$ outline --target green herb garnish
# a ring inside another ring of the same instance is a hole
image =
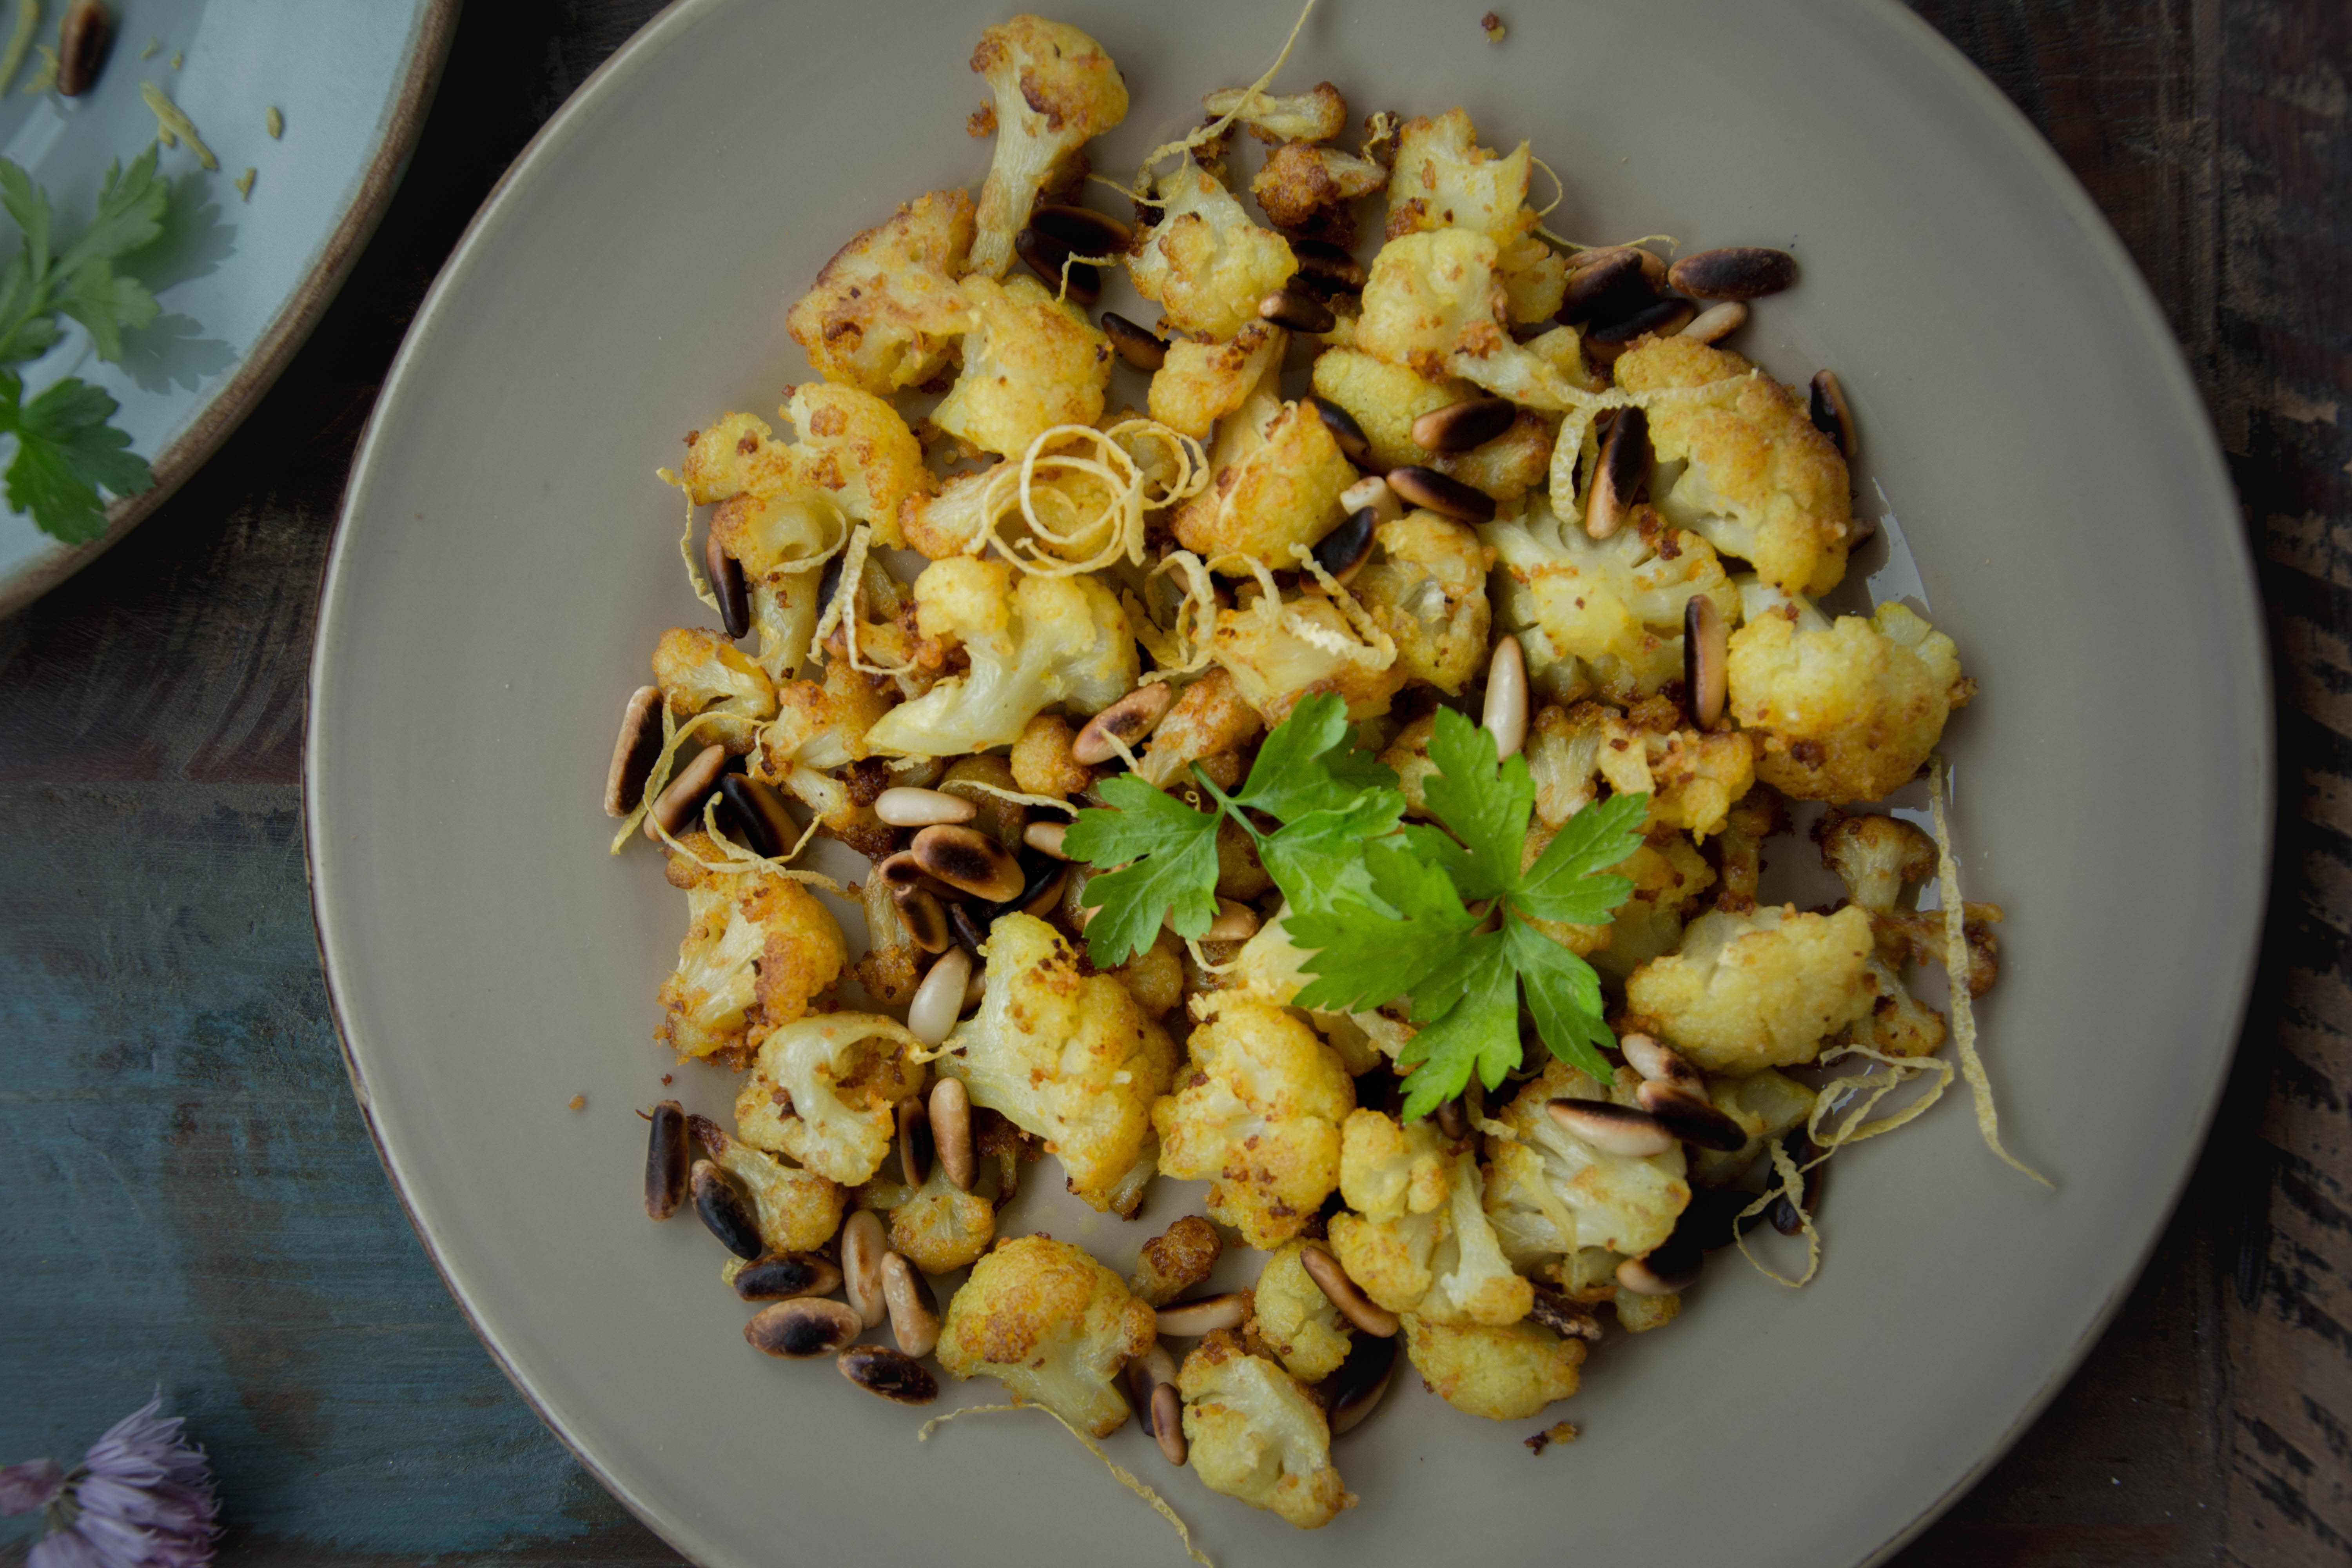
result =
[[[1546,1045],[1559,1058],[1604,1079],[1611,1070],[1598,1050],[1614,1040],[1602,1019],[1599,979],[1588,963],[1528,922],[1603,923],[1633,890],[1628,879],[1605,873],[1637,848],[1649,796],[1617,795],[1570,817],[1532,865],[1521,871],[1535,792],[1524,758],[1498,762],[1493,737],[1452,710],[1439,710],[1424,799],[1443,828],[1402,822],[1406,804],[1392,773],[1355,745],[1339,698],[1310,696],[1268,736],[1244,785],[1229,796],[1193,769],[1214,811],[1195,810],[1130,774],[1106,780],[1100,793],[1114,809],[1080,811],[1065,842],[1072,857],[1120,868],[1091,877],[1083,897],[1097,911],[1087,931],[1089,956],[1098,967],[1121,964],[1150,945],[1164,920],[1188,938],[1202,934],[1215,916],[1216,829],[1228,817],[1245,830],[1290,906],[1285,927],[1312,978],[1295,1001],[1307,1008],[1357,1012],[1407,999],[1420,1031],[1403,1051],[1407,1118],[1422,1116],[1465,1089],[1474,1068],[1489,1089],[1520,1064],[1521,999]],[[1277,829],[1262,831],[1250,812],[1275,817]]]
[[[155,176],[157,149],[152,145],[128,166],[109,165],[89,225],[63,250],[53,249],[54,216],[47,196],[20,165],[0,158],[0,205],[22,231],[17,251],[0,270],[0,432],[17,437],[18,453],[5,473],[7,501],[45,531],[69,543],[86,542],[103,533],[105,520],[100,487],[119,496],[147,490],[154,481],[146,461],[129,452],[130,437],[109,424],[119,405],[110,394],[75,378],[63,379],[26,402],[16,367],[38,358],[60,339],[62,316],[83,324],[100,360],[120,362],[124,331],[147,326],[159,312],[152,291],[116,265],[160,236],[169,187]]]

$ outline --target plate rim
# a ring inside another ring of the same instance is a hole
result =
[[[2245,673],[2260,740],[2259,793],[2249,827],[2260,875],[2248,880],[2246,908],[2217,971],[2238,1003],[2239,1026],[2213,1058],[2195,1097],[2195,1139],[2183,1139],[2163,1205],[2126,1270],[2074,1340],[2054,1353],[2041,1382],[1986,1451],[1896,1530],[1855,1562],[1855,1568],[1876,1568],[1907,1546],[1985,1478],[2073,1378],[2137,1287],[2175,1214],[2208,1140],[2242,1042],[2275,874],[2278,767],[2275,696],[2253,552],[2243,525],[2243,510],[2215,428],[2181,347],[2136,260],[2103,211],[2049,141],[1982,70],[1902,0],[1840,0],[1862,20],[1900,38],[1920,62],[1958,88],[2042,180],[2105,268],[2127,314],[2167,369],[2162,388],[2202,437],[2195,451],[2216,521],[2224,522],[2237,570],[2215,600],[2248,656]],[[404,388],[448,293],[504,216],[500,210],[510,192],[602,110],[606,99],[675,33],[733,0],[672,0],[591,73],[530,139],[488,194],[434,279],[404,337],[363,426],[335,517],[317,594],[304,713],[301,779],[306,889],[337,1047],[379,1161],[424,1251],[473,1332],[523,1401],[572,1457],[628,1512],[687,1561],[700,1562],[655,1513],[565,1429],[483,1322],[417,1211],[379,1127],[330,953],[331,920],[323,902],[315,789],[319,774],[315,718],[325,693],[320,674],[329,626],[327,614],[343,567],[346,529],[380,459],[373,447],[380,412]]]
[[[191,425],[150,464],[155,482],[149,490],[115,500],[107,509],[105,531],[98,539],[77,545],[53,541],[13,569],[0,574],[0,618],[24,608],[101,556],[166,502],[229,437],[267,395],[323,316],[387,210],[434,100],[463,0],[417,0],[418,8],[392,95],[358,188],[320,248],[316,262],[297,282],[226,384],[198,408]]]

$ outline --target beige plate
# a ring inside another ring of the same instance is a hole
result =
[[[2012,1146],[2058,1180],[2047,1194],[1990,1157],[1961,1100],[1842,1163],[1823,1277],[1798,1294],[1720,1258],[1670,1331],[1604,1345],[1566,1416],[1585,1436],[1535,1459],[1518,1443],[1541,1423],[1489,1426],[1406,1386],[1338,1455],[1362,1508],[1308,1537],[1200,1489],[1130,1427],[1114,1455],[1162,1485],[1219,1563],[1504,1561],[1710,1559],[1815,1568],[1881,1557],[1979,1474],[2067,1374],[2133,1279],[2186,1174],[2230,1051],[2255,941],[2271,803],[2269,713],[2248,562],[2212,437],[2158,313],[2105,223],[2029,126],[1923,24],[1878,0],[1688,0],[1517,7],[1506,45],[1486,44],[1473,6],[1325,0],[1285,82],[1337,81],[1361,112],[1470,106],[1490,143],[1530,139],[1570,184],[1552,225],[1570,236],[1783,244],[1802,258],[1802,287],[1761,307],[1742,345],[1791,380],[1832,364],[1850,386],[1866,439],[1865,510],[1899,511],[1937,619],[1956,636],[1985,696],[1951,727],[1969,893],[2008,906],[2006,976],[1984,1019]],[[643,1106],[661,1096],[650,999],[683,930],[683,904],[643,850],[607,860],[597,802],[614,722],[661,627],[707,620],[679,582],[677,500],[650,473],[721,409],[767,411],[806,369],[780,330],[784,306],[843,238],[923,189],[980,181],[988,148],[962,133],[982,90],[964,65],[991,6],[689,0],[640,35],[550,126],[476,224],[417,320],[363,445],[324,589],[308,735],[308,822],[320,939],[359,1092],[417,1226],[486,1340],[558,1432],[649,1524],[698,1562],[1181,1562],[1164,1526],[1040,1415],[980,1417],[916,1445],[916,1419],[816,1367],[772,1363],[746,1348],[715,1245],[688,1220],[656,1227],[637,1210]],[[1288,18],[1227,0],[1171,11],[1087,1],[1066,12],[1124,63],[1136,110],[1097,162],[1113,174],[1196,118],[1195,94],[1257,74]],[[1140,1230],[1062,1210],[1045,1223],[1124,1262]],[[719,1112],[728,1089],[714,1073],[679,1070],[688,1106]]]

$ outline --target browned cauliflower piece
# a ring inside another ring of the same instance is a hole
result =
[[[1129,1294],[1118,1277],[1076,1246],[1038,1235],[1009,1239],[981,1258],[950,1303],[936,1351],[941,1367],[961,1379],[982,1373],[998,1377],[1020,1403],[1040,1404],[1096,1437],[1108,1436],[1127,1421],[1129,1407],[1117,1383],[1126,1361],[1149,1352],[1157,1339],[1153,1309]]]
[[[760,725],[776,713],[776,690],[760,666],[716,633],[702,628],[671,628],[659,637],[652,661],[654,677],[670,715],[681,721],[707,712],[723,715],[702,726],[696,734],[702,742],[721,744],[737,755],[751,750]]]
[[[851,239],[824,268],[812,289],[787,312],[786,328],[824,377],[882,396],[928,381],[950,363],[968,322],[968,311],[955,283],[967,267],[974,232],[972,202],[962,189],[930,193],[900,208],[893,217]]]
[[[1680,336],[1645,342],[1618,358],[1613,371],[1619,388],[1646,396],[1652,446],[1660,465],[1685,465],[1656,504],[1670,521],[1700,533],[1721,553],[1748,561],[1765,581],[1787,593],[1819,595],[1843,579],[1852,531],[1848,470],[1833,442],[1811,425],[1805,400],[1735,354]]]
[[[1463,1412],[1498,1421],[1527,1419],[1555,1401],[1574,1394],[1587,1348],[1581,1339],[1560,1337],[1550,1329],[1528,1320],[1498,1326],[1472,1322],[1441,1323],[1406,1313],[1402,1318],[1408,1359],[1431,1389]]]
[[[671,852],[666,875],[672,885],[688,893],[689,926],[676,971],[666,978],[656,997],[666,1014],[655,1036],[681,1058],[709,1058],[741,1067],[772,1031],[807,1014],[814,998],[835,983],[846,961],[845,939],[832,914],[797,881],[767,871],[710,871],[696,861],[719,859],[717,845],[698,831],[679,838],[684,853]]]
[[[1318,1529],[1357,1501],[1329,1461],[1329,1426],[1321,1406],[1298,1379],[1271,1360],[1246,1353],[1230,1332],[1220,1332],[1189,1353],[1178,1378],[1191,1467],[1209,1489],[1273,1512],[1300,1530]]]
[[[1450,377],[1429,381],[1406,365],[1391,363],[1356,349],[1331,349],[1317,357],[1311,373],[1314,394],[1347,412],[1365,432],[1375,460],[1384,468],[1431,463],[1432,455],[1411,439],[1412,424],[1423,415],[1479,395],[1471,383]]]
[[[1171,343],[1163,365],[1153,376],[1147,399],[1150,417],[1197,440],[1207,440],[1216,422],[1242,407],[1254,391],[1279,370],[1289,336],[1283,329],[1255,320],[1244,325],[1229,342],[1204,342],[1181,339]]]
[[[895,1107],[919,1089],[923,1068],[910,1058],[920,1045],[902,1025],[887,1017],[853,1012],[810,1016],[772,1029],[758,1047],[753,1071],[739,1089],[736,1115],[739,1136],[758,1147],[787,1153],[804,1167],[845,1186],[869,1181],[883,1165],[895,1131]]]
[[[1915,776],[1939,739],[1951,710],[1973,695],[1973,683],[1964,679],[1953,640],[1896,601],[1881,605],[1872,617],[1841,616],[1833,624],[1808,604],[1752,585],[1743,589],[1749,621],[1730,637],[1727,670],[1730,713],[1757,741],[1756,773],[1761,780],[1794,798],[1843,802],[1882,798]]]
[[[1206,1280],[1222,1253],[1224,1242],[1213,1226],[1200,1215],[1185,1215],[1171,1224],[1167,1231],[1145,1243],[1139,1255],[1138,1273],[1129,1279],[1129,1289],[1157,1309]]]
[[[1229,670],[1214,666],[1181,689],[1168,715],[1155,730],[1139,759],[1139,774],[1156,786],[1164,787],[1184,773],[1192,763],[1234,751],[1255,738],[1265,726],[1257,710],[1242,697]]]
[[[960,289],[970,310],[970,326],[962,344],[963,372],[931,417],[939,427],[984,451],[1016,458],[1046,429],[1060,424],[1092,425],[1102,414],[1112,359],[1108,341],[1076,305],[1057,300],[1036,279],[1020,275],[1003,281],[976,276],[964,279]]]
[[[1221,993],[1209,999],[1208,1018],[1190,1036],[1191,1069],[1152,1108],[1152,1124],[1160,1141],[1160,1170],[1176,1179],[1209,1179],[1209,1214],[1237,1229],[1250,1246],[1268,1249],[1298,1234],[1339,1182],[1339,1124],[1354,1106],[1353,1085],[1338,1056],[1311,1029],[1282,1009],[1251,999]]]
[[[890,1210],[890,1247],[927,1274],[939,1275],[972,1264],[985,1253],[994,1235],[995,1211],[988,1197],[955,1187],[940,1162],[934,1161],[924,1184]]]
[[[1475,230],[1496,244],[1496,276],[1507,293],[1507,320],[1515,324],[1540,321],[1559,310],[1566,289],[1567,263],[1535,233],[1540,218],[1526,203],[1532,158],[1526,142],[1506,156],[1477,146],[1475,126],[1459,106],[1434,119],[1414,118],[1402,128],[1389,184],[1388,237],[1449,227]]]
[[[1383,713],[1408,677],[1400,660],[1391,657],[1381,662],[1375,649],[1369,652],[1342,611],[1319,593],[1303,592],[1276,605],[1254,584],[1244,584],[1236,596],[1236,608],[1220,612],[1213,639],[1213,656],[1232,676],[1234,689],[1269,725],[1278,723],[1303,697],[1321,690],[1336,693],[1347,701],[1349,718],[1359,721]]]
[[[1257,316],[1257,303],[1266,294],[1281,288],[1296,269],[1296,259],[1284,237],[1253,223],[1234,195],[1188,154],[1180,167],[1154,182],[1160,219],[1140,235],[1127,264],[1138,292],[1161,308],[1167,325],[1215,340],[1230,339]]]
[[[1255,395],[1225,421],[1209,458],[1217,476],[1211,488],[1181,507],[1171,526],[1180,543],[1212,562],[1228,555],[1246,556],[1276,570],[1296,570],[1295,544],[1311,546],[1346,516],[1339,498],[1359,477],[1321,417],[1305,404],[1276,402],[1270,395]]]
[[[1397,646],[1397,664],[1409,680],[1421,680],[1452,696],[1487,668],[1490,613],[1486,584],[1496,554],[1470,528],[1418,509],[1377,529],[1375,553],[1349,584],[1362,605]]]
[[[1480,356],[1507,351],[1511,345],[1502,328],[1507,308],[1505,291],[1495,277],[1496,246],[1485,235],[1463,228],[1444,228],[1391,240],[1376,257],[1362,294],[1362,312],[1354,332],[1354,348],[1372,357],[1413,371],[1426,380],[1436,381],[1453,373],[1455,354]]]
[[[1096,770],[1076,760],[1072,749],[1076,731],[1068,721],[1057,714],[1041,713],[1031,718],[1012,747],[1009,760],[1015,787],[1024,793],[1065,799],[1091,786]]]
[[[1760,909],[1744,916],[1716,910],[1690,922],[1676,951],[1644,964],[1625,982],[1630,1012],[1650,1020],[1696,1065],[1707,1072],[1736,1074],[1811,1062],[1837,1032],[1871,1012],[1878,986],[1870,966],[1876,952],[1868,912],[1851,905],[1829,916],[1801,913],[1791,907]]]
[[[1203,112],[1213,121],[1233,113],[1236,123],[1248,127],[1258,139],[1270,142],[1329,141],[1347,128],[1349,114],[1345,98],[1333,83],[1325,80],[1303,94],[1279,95],[1245,89],[1220,89],[1202,95]]]
[[[1327,214],[1344,211],[1347,203],[1384,186],[1390,172],[1376,162],[1332,148],[1296,140],[1281,146],[1269,155],[1250,186],[1262,209],[1275,225],[1286,230],[1315,226]]]
[[[982,189],[970,264],[972,273],[990,279],[1001,276],[1012,262],[1013,241],[1043,192],[1066,182],[1088,140],[1121,123],[1129,103],[1120,72],[1097,41],[1072,26],[1024,13],[984,31],[971,60],[971,69],[984,76],[994,97],[996,137],[992,164]]]

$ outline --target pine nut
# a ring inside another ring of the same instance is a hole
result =
[[[850,1215],[841,1231],[841,1265],[845,1298],[866,1329],[881,1323],[887,1310],[883,1297],[882,1258],[888,1249],[886,1233],[878,1217],[870,1210],[862,1208]]]
[[[1300,1260],[1304,1268],[1332,1305],[1356,1327],[1368,1334],[1387,1338],[1398,1333],[1400,1319],[1370,1300],[1346,1272],[1334,1255],[1318,1246],[1308,1245],[1301,1248]]]
[[[1155,373],[1163,366],[1170,346],[1167,342],[1135,321],[1115,312],[1105,312],[1100,319],[1100,326],[1115,350],[1128,364],[1148,373]]]
[[[673,1099],[657,1104],[650,1117],[649,1142],[645,1179],[645,1207],[649,1217],[661,1221],[671,1217],[685,1200],[688,1181],[689,1163],[686,1120],[681,1104]]]
[[[1694,726],[1702,731],[1713,730],[1721,721],[1727,698],[1727,635],[1722,616],[1710,597],[1699,593],[1686,601],[1685,618],[1685,700]]]
[[[1294,238],[1288,241],[1301,275],[1318,279],[1342,291],[1358,292],[1365,286],[1368,278],[1364,268],[1347,249],[1330,242]]]
[[[1601,444],[1588,498],[1585,522],[1587,535],[1598,541],[1615,534],[1633,503],[1650,468],[1651,456],[1646,413],[1637,406],[1620,409]]]
[[[1159,1385],[1177,1384],[1178,1373],[1174,1361],[1165,1347],[1156,1343],[1143,1355],[1130,1359],[1123,1370],[1123,1376],[1130,1403],[1139,1417],[1148,1425],[1150,1418],[1150,1406],[1153,1392]]]
[[[1583,342],[1604,358],[1613,358],[1614,353],[1648,336],[1666,337],[1676,334],[1696,317],[1696,310],[1690,300],[1672,298],[1658,300],[1615,320],[1594,324],[1584,334]]]
[[[882,1286],[894,1338],[904,1354],[917,1358],[929,1354],[936,1347],[941,1321],[936,1296],[919,1270],[899,1253],[887,1252],[881,1261]]]
[[[1153,1435],[1164,1457],[1173,1465],[1182,1467],[1188,1458],[1187,1442],[1181,1423],[1182,1406],[1180,1392],[1174,1384],[1160,1383],[1153,1389],[1150,1404],[1150,1414]]]
[[[1832,439],[1841,455],[1851,464],[1858,447],[1856,426],[1840,381],[1833,372],[1823,369],[1811,382],[1809,412],[1811,423]],[[1860,542],[1850,536],[1850,542]]]
[[[1351,512],[1345,520],[1314,545],[1313,555],[1318,566],[1344,584],[1369,558],[1380,521],[1375,507],[1366,506]],[[1385,493],[1385,483],[1376,478],[1369,482],[1381,485]]]
[[[1329,1399],[1327,1416],[1331,1436],[1336,1438],[1361,1424],[1378,1406],[1391,1384],[1400,1357],[1398,1343],[1393,1337],[1367,1337],[1357,1340],[1341,1365],[1325,1384]]]
[[[950,1184],[962,1191],[971,1191],[975,1175],[971,1105],[968,1089],[959,1079],[942,1078],[934,1087],[929,1099],[929,1111],[936,1156]]]
[[[1027,825],[1024,832],[1024,841],[1029,847],[1055,858],[1067,860],[1070,857],[1062,846],[1069,826],[1061,822],[1039,822]]]
[[[1220,899],[1217,902],[1219,911],[1200,940],[1206,942],[1231,942],[1243,941],[1255,934],[1259,927],[1258,917],[1254,910],[1234,900]]]
[[[950,1036],[961,1014],[972,965],[971,956],[961,946],[949,946],[929,967],[909,1004],[907,1026],[926,1047],[936,1048]]]
[[[1092,717],[1073,740],[1070,752],[1074,761],[1091,767],[1108,762],[1118,753],[1112,738],[1131,749],[1151,732],[1170,710],[1175,698],[1171,688],[1163,680],[1139,686]]]
[[[1696,1281],[1701,1272],[1702,1258],[1696,1248],[1686,1249],[1668,1244],[1640,1258],[1629,1258],[1621,1263],[1615,1272],[1618,1284],[1633,1294],[1648,1296],[1674,1295]]]
[[[1575,1338],[1597,1342],[1601,1337],[1601,1324],[1590,1306],[1570,1300],[1563,1291],[1537,1281],[1533,1286],[1530,1319],[1564,1338]]]
[[[77,98],[89,91],[104,67],[116,37],[117,24],[113,12],[100,0],[76,0],[60,24],[55,85],[61,98]]]
[[[1390,470],[1384,478],[1403,503],[1433,511],[1454,521],[1473,524],[1493,521],[1497,506],[1493,497],[1437,470],[1421,466],[1405,466]]]
[[[750,1204],[730,1177],[709,1160],[694,1161],[688,1178],[697,1214],[706,1226],[729,1250],[746,1259],[756,1259],[764,1248]]]
[[[805,1359],[836,1352],[852,1342],[864,1327],[857,1312],[841,1303],[820,1298],[802,1298],[777,1303],[762,1310],[747,1323],[743,1333],[748,1342],[767,1354],[790,1359]]]
[[[925,953],[943,953],[952,943],[952,935],[945,910],[934,894],[920,887],[903,889],[892,887],[887,890],[912,944]]]
[[[729,756],[723,744],[706,747],[675,774],[647,811],[645,832],[646,838],[659,844],[662,830],[674,837],[693,819],[724,770]]]
[[[1499,437],[1516,422],[1517,411],[1516,405],[1502,397],[1488,396],[1467,399],[1430,411],[1417,417],[1409,428],[1412,441],[1425,450],[1441,453],[1456,453],[1473,450]]]
[[[653,763],[658,755],[663,741],[659,721],[660,697],[658,688],[649,685],[638,688],[628,699],[609,765],[603,801],[608,816],[626,817],[642,797]]]
[[[1606,1100],[1556,1099],[1548,1102],[1547,1109],[1559,1125],[1598,1150],[1627,1156],[1644,1157],[1666,1152],[1675,1145],[1675,1137],[1656,1118],[1643,1110],[1619,1106]]]
[[[1286,287],[1264,297],[1258,303],[1257,313],[1263,319],[1294,331],[1313,336],[1330,331],[1336,324],[1336,315],[1323,301],[1303,289]]]
[[[1696,316],[1678,334],[1711,345],[1746,324],[1749,313],[1748,306],[1736,300],[1717,304]]]
[[[1726,247],[1699,252],[1679,258],[1667,271],[1668,285],[1697,299],[1715,300],[1746,300],[1778,293],[1790,288],[1797,278],[1795,258],[1784,251],[1763,247]]]
[[[892,1402],[912,1405],[928,1405],[937,1398],[938,1379],[913,1356],[880,1345],[851,1345],[836,1356],[836,1366],[851,1383]]]
[[[951,888],[988,902],[1002,903],[1024,891],[1025,879],[1018,860],[993,838],[971,827],[941,825],[923,827],[909,847],[918,866]]]
[[[1641,1105],[1675,1137],[1703,1148],[1727,1153],[1747,1146],[1748,1131],[1703,1095],[1660,1079],[1643,1082],[1636,1093]]]
[[[898,1102],[895,1110],[902,1177],[908,1187],[920,1189],[929,1174],[931,1155],[927,1106],[920,1095],[910,1095]]]
[[[1645,1079],[1660,1080],[1705,1093],[1705,1077],[1676,1051],[1646,1034],[1630,1033],[1621,1036],[1618,1046],[1626,1061]]]
[[[1221,1329],[1237,1328],[1249,1315],[1250,1297],[1236,1290],[1161,1307],[1157,1313],[1158,1333],[1172,1337],[1200,1337]]]
[[[725,634],[729,639],[739,639],[748,633],[751,622],[748,586],[741,564],[723,550],[719,538],[715,531],[706,536],[705,565],[719,607]]]
[[[1529,696],[1523,648],[1516,636],[1506,635],[1496,644],[1491,660],[1482,717],[1483,727],[1495,738],[1498,758],[1506,759],[1518,753],[1524,745],[1529,717]]]
[[[744,774],[723,774],[719,783],[724,807],[722,820],[732,820],[753,852],[766,858],[780,857],[789,850],[799,837],[798,826],[790,816],[781,792],[763,782]]]
[[[1369,437],[1354,416],[1338,404],[1315,394],[1301,400],[1302,406],[1311,405],[1341,451],[1353,466],[1374,475],[1386,471],[1374,457]]]
[[[1635,247],[1605,247],[1579,253],[1570,261],[1570,270],[1557,320],[1565,323],[1619,319],[1651,303],[1665,279],[1665,267],[1654,254]]]
[[[740,1300],[761,1302],[827,1295],[843,1285],[842,1270],[831,1261],[811,1252],[791,1252],[767,1255],[745,1264],[735,1271],[731,1283]]]
[[[1099,299],[1102,286],[1102,273],[1093,263],[1074,259],[1077,253],[1069,246],[1031,226],[1023,227],[1014,237],[1013,250],[1057,295],[1066,291],[1069,300],[1090,306]]]
[[[1350,514],[1368,509],[1373,510],[1375,526],[1398,520],[1402,514],[1402,506],[1383,478],[1375,474],[1360,479],[1341,493],[1339,503]]]
[[[873,802],[873,811],[881,821],[891,826],[915,826],[971,822],[978,811],[972,801],[931,789],[896,785],[884,790]]]
[[[1133,230],[1115,217],[1076,205],[1048,205],[1036,207],[1030,215],[1030,226],[1076,253],[1089,256],[1109,256],[1127,252],[1133,241]]]

